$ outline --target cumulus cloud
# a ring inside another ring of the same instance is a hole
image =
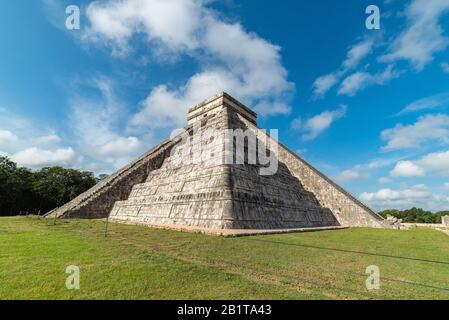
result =
[[[41,168],[47,166],[59,165],[70,166],[70,167],[81,164],[82,156],[80,155],[70,147],[60,147],[61,139],[57,134],[52,134],[34,137],[25,137],[19,136],[7,130],[0,130],[0,154],[9,157],[19,165],[35,169]]]
[[[439,152],[431,153],[425,156],[416,162],[417,165],[421,167],[424,171],[428,172],[432,172],[441,175],[449,175],[449,151],[445,151],[443,152]]]
[[[105,144],[100,146],[97,152],[98,155],[109,157],[118,157],[129,154],[133,154],[137,151],[142,150],[142,142],[138,138],[134,137],[130,137],[126,138],[122,137],[117,138],[117,139],[110,141]]]
[[[374,39],[370,38],[367,38],[362,41],[358,43],[351,47],[347,54],[346,60],[342,63],[343,70],[349,70],[358,66],[360,62],[372,52],[373,47],[374,43]]]
[[[392,180],[386,177],[382,177],[378,179],[378,183],[381,184],[388,184],[392,182]]]
[[[437,194],[428,189],[426,186],[421,184],[396,190],[390,189],[389,188],[381,189],[375,192],[364,192],[359,196],[360,200],[367,204],[376,210],[393,209],[391,208],[400,209],[407,209],[413,207],[420,207],[425,209],[438,211],[439,210],[447,210],[449,206],[449,196],[442,194]]]
[[[383,130],[380,137],[388,143],[381,148],[386,151],[411,148],[419,148],[422,144],[434,141],[445,144],[449,142],[449,116],[441,114],[434,115],[428,115],[417,118],[419,119],[414,124],[408,125],[397,124],[394,128]]]
[[[151,46],[164,54],[175,55],[183,55],[194,59],[199,66],[199,71],[194,74],[181,86],[174,88],[166,84],[161,84],[152,89],[148,96],[141,104],[141,111],[132,117],[130,125],[150,128],[171,127],[179,127],[185,123],[186,114],[189,107],[221,91],[225,91],[254,107],[263,116],[289,114],[291,110],[290,102],[295,90],[295,85],[287,80],[287,71],[282,65],[279,47],[263,39],[256,34],[246,31],[241,24],[225,22],[212,10],[207,7],[207,2],[196,0],[126,0],[120,1],[111,0],[91,3],[86,10],[89,26],[84,36],[85,41],[104,44],[112,48],[115,54],[126,56],[131,51],[130,40],[140,35]]]
[[[42,136],[34,138],[31,139],[31,142],[37,145],[42,146],[49,146],[57,144],[61,142],[63,140],[57,134],[53,133],[51,134]]]
[[[449,105],[449,92],[439,94],[420,99],[409,104],[396,115],[408,114],[409,113],[419,111],[440,108]]]
[[[319,77],[314,81],[313,87],[314,97],[320,97],[324,96],[327,92],[339,82],[340,78],[344,76],[347,72],[354,68],[358,66],[360,62],[372,52],[373,47],[374,43],[374,39],[370,38],[364,38],[349,49],[346,58],[342,63],[340,69],[335,72],[324,75]]]
[[[97,94],[93,96],[74,94],[70,101],[71,111],[69,119],[77,142],[77,148],[85,155],[91,157],[97,167],[103,162],[103,167],[110,171],[117,169],[130,161],[145,150],[145,144],[138,137],[125,135],[122,122],[126,120],[127,109],[115,93],[115,84],[110,78],[104,77],[97,77],[90,80],[87,84],[90,90],[94,90]],[[112,167],[107,165],[112,163]]]
[[[95,1],[88,5],[86,12],[90,25],[84,35],[86,40],[96,42],[100,40],[108,40],[107,44],[114,49],[116,54],[127,54],[130,49],[128,43],[135,33],[145,33],[150,41],[159,41],[163,44],[170,50],[184,50],[196,48],[198,44],[196,37],[197,32],[200,27],[201,17],[204,13],[201,1],[165,0],[113,0],[109,1]]]
[[[31,125],[31,121],[26,118],[8,111],[4,108],[0,108],[0,125],[6,129],[0,129],[0,154],[10,158],[21,166],[37,169],[46,166],[58,165],[73,166],[80,163],[82,158],[72,147],[61,145],[62,140],[56,133],[43,131],[38,127]]]
[[[349,169],[342,171],[336,178],[337,180],[342,181],[352,181],[357,180],[364,179],[376,174],[376,171],[395,164],[403,158],[392,157],[390,158],[378,158],[372,159],[366,162],[367,163],[357,164],[353,166]],[[391,180],[387,178],[381,178],[377,180],[381,184],[391,183]]]
[[[71,147],[67,148],[52,150],[45,150],[33,147],[18,152],[12,155],[11,159],[19,165],[22,166],[34,168],[41,168],[41,167],[58,165],[65,166],[72,166],[74,163],[82,161],[82,157],[77,154]]]
[[[330,127],[332,123],[341,118],[345,115],[347,110],[347,106],[343,105],[337,109],[332,111],[325,111],[317,115],[305,120],[297,119],[293,120],[292,127],[302,131],[303,132],[302,139],[306,141],[314,139]]]
[[[337,84],[339,80],[339,76],[336,74],[333,73],[318,77],[315,81],[313,85],[313,90],[314,94],[317,98],[322,96],[335,85]]]
[[[0,130],[0,150],[5,154],[9,154],[14,153],[20,150],[26,149],[32,147],[44,148],[48,148],[53,149],[59,146],[61,139],[58,135],[53,133],[46,135],[41,135],[28,137],[29,134],[26,131],[24,135],[20,131],[20,135],[12,132],[9,130]]]
[[[2,145],[3,146],[7,145],[11,143],[14,143],[18,141],[18,137],[10,131],[8,130],[0,130],[0,149]]]
[[[430,174],[441,176],[449,176],[449,151],[444,151],[440,152],[431,153],[417,160],[411,161],[412,160],[402,161],[398,162],[395,167],[390,173],[392,176],[403,177],[421,177]]]
[[[359,172],[355,170],[343,170],[337,178],[338,180],[343,181],[348,181],[357,180],[361,178],[362,177],[360,173],[361,172]]]
[[[353,96],[359,91],[369,86],[374,85],[383,85],[387,83],[393,79],[399,77],[399,72],[395,71],[393,65],[389,65],[384,71],[379,73],[373,74],[366,72],[357,72],[352,74],[344,79],[338,91],[338,95],[344,95]]]
[[[449,44],[449,38],[445,37],[443,28],[440,22],[441,18],[449,11],[449,2],[445,0],[413,0],[410,5],[406,8],[405,14],[407,18],[407,28],[397,36],[392,43],[387,54],[381,57],[381,60],[389,62],[399,60],[408,60],[416,69],[421,70],[427,64],[433,60],[435,54],[446,49]]]
[[[391,171],[390,175],[394,177],[421,177],[425,175],[424,170],[417,165],[410,161],[401,161],[396,164],[395,168]]]

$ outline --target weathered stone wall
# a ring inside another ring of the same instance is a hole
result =
[[[314,194],[322,206],[328,208],[333,212],[339,223],[343,226],[376,227],[379,228],[383,227],[383,218],[364,205],[358,200],[329,179],[314,168],[304,160],[290,151],[285,147],[281,145],[280,148],[279,160],[284,163],[291,171],[303,184],[305,188]]]
[[[231,170],[234,210],[234,216],[233,227],[240,229],[269,229],[336,226],[340,225],[330,210],[320,205],[314,194],[306,190],[302,182],[296,177],[292,173],[284,163],[279,162],[277,170],[271,175],[261,175],[260,170],[262,166],[258,160],[256,164],[248,164],[248,152],[257,153],[259,146],[266,150],[271,148],[265,144],[263,140],[259,140],[255,149],[251,149],[247,140],[245,145],[244,164],[232,164]],[[244,132],[251,132],[250,128],[257,128],[253,121],[239,112],[235,112],[235,101],[226,101],[229,110],[228,127],[234,129],[240,129]],[[238,159],[236,142],[234,144],[234,160]],[[253,131],[255,141],[258,131]]]
[[[133,186],[138,183],[144,181],[150,172],[160,167],[165,159],[169,154],[174,142],[166,140],[151,150],[135,161],[100,182],[92,188],[61,207],[57,208],[46,214],[46,217],[71,218],[98,218],[107,217],[116,201],[127,199]]]
[[[136,222],[157,225],[183,225],[210,228],[229,228],[232,223],[233,202],[230,186],[230,167],[222,164],[222,160],[216,157],[222,157],[224,153],[217,153],[217,150],[223,151],[223,138],[212,137],[207,139],[190,140],[176,146],[171,156],[166,158],[160,168],[151,172],[145,181],[134,186],[128,200],[116,202],[110,216],[112,221]],[[203,134],[207,134],[207,128],[214,128],[222,136],[227,126],[227,114],[220,101],[212,100],[207,104],[195,109],[194,115],[190,114],[190,118],[200,122]],[[198,123],[191,120],[190,125],[194,128]],[[207,155],[209,161],[201,161]]]
[[[375,227],[380,228],[384,227],[383,218],[374,212],[365,205],[334,182],[286,147],[279,142],[279,151],[278,158],[280,165],[284,164],[292,174],[299,180],[306,190],[312,193],[316,198],[321,206],[330,210],[334,215],[341,226]],[[265,133],[242,117],[240,119],[259,136],[268,137]]]

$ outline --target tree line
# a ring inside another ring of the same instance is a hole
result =
[[[386,218],[388,215],[393,216],[399,219],[402,219],[402,222],[409,223],[432,223],[437,224],[441,223],[441,216],[449,215],[449,211],[440,211],[435,213],[428,211],[422,210],[424,209],[414,207],[410,209],[399,211],[401,210],[393,210],[395,209],[381,211],[379,213],[382,217]]]
[[[101,179],[95,177],[92,172],[86,172],[73,169],[67,169],[59,166],[49,167],[34,171],[27,168],[19,167],[7,157],[0,156],[0,216],[17,215],[21,212],[45,213],[64,204],[95,185]]]

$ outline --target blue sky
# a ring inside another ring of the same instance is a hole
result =
[[[17,0],[0,2],[0,154],[7,155],[21,165],[34,168],[52,165],[63,165],[101,173],[113,172],[169,135],[172,130],[184,125],[188,107],[220,91],[226,91],[257,111],[261,128],[279,128],[280,140],[375,209],[421,207],[431,210],[449,209],[449,0],[309,1],[158,0],[36,1]],[[81,8],[81,30],[67,30],[65,9],[71,3]],[[365,25],[367,5],[376,4],[381,12],[381,30],[368,30]]]

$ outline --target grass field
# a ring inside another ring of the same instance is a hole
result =
[[[414,298],[433,299],[449,299],[449,237],[441,232],[423,229],[404,231],[365,229],[352,229],[311,233],[275,235],[240,238],[227,238],[153,229],[140,226],[109,224],[109,238],[103,236],[104,224],[102,220],[90,221],[79,220],[59,221],[53,226],[53,220],[20,217],[16,218],[0,218],[0,299],[410,299]],[[366,276],[365,271],[368,265],[378,265],[381,273],[381,289],[368,291],[365,286]],[[67,290],[65,284],[67,276],[65,270],[68,265],[79,266],[81,273],[81,290]]]

